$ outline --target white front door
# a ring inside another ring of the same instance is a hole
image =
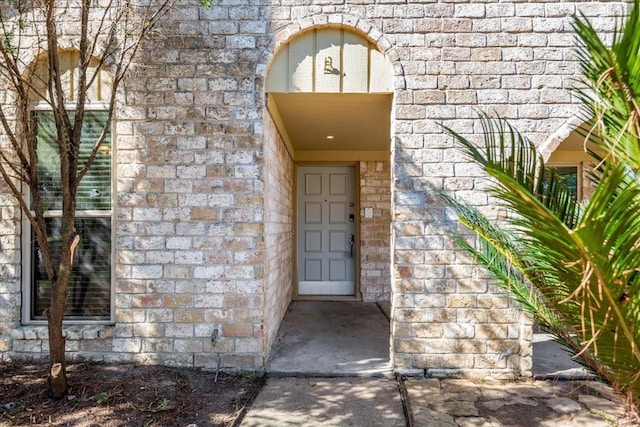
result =
[[[346,296],[355,295],[355,200],[355,174],[353,166],[335,166],[329,167],[299,166],[297,170],[297,234],[298,258],[297,271],[298,295],[335,295]]]

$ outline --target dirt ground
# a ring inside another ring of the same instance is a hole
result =
[[[68,366],[70,393],[67,399],[54,401],[49,398],[46,379],[47,367],[42,365],[10,364],[0,364],[0,426],[33,426],[44,425],[84,427],[102,426],[106,427],[123,426],[236,426],[260,389],[264,381],[261,376],[220,374],[216,380],[216,373],[192,369],[153,366],[78,364]]]

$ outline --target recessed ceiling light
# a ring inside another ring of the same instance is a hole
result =
[[[330,139],[329,140],[336,138],[332,135],[328,135],[327,134],[326,139]]]

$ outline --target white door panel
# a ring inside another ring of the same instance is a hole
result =
[[[353,167],[298,167],[298,232],[298,295],[355,295],[355,172]]]

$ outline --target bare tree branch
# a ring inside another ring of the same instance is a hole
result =
[[[60,368],[59,373],[49,378],[52,395],[59,397],[66,392],[65,353],[62,320],[64,316],[67,287],[72,275],[74,256],[81,238],[75,228],[78,187],[95,163],[99,151],[109,137],[115,113],[118,90],[144,40],[150,37],[158,23],[177,0],[157,0],[136,4],[130,0],[107,0],[106,4],[92,0],[17,0],[0,6],[0,80],[5,83],[10,101],[0,104],[1,143],[0,158],[0,175],[7,184],[8,192],[14,196],[30,224],[38,245],[39,257],[51,286],[51,298],[48,313],[50,364]],[[53,230],[48,230],[46,188],[42,187],[42,159],[38,159],[38,134],[45,124],[39,114],[34,114],[34,107],[43,108],[50,110],[54,127],[49,144],[56,148],[59,159],[55,172],[61,194],[60,231],[55,231],[59,246],[53,247],[51,241]],[[93,89],[105,107],[105,118],[90,136],[83,134],[88,102],[92,100]],[[109,94],[102,94],[102,74],[110,71],[111,86]],[[75,49],[74,64],[66,63],[71,45]],[[71,32],[64,25],[74,24]],[[20,182],[28,191],[24,192]]]

